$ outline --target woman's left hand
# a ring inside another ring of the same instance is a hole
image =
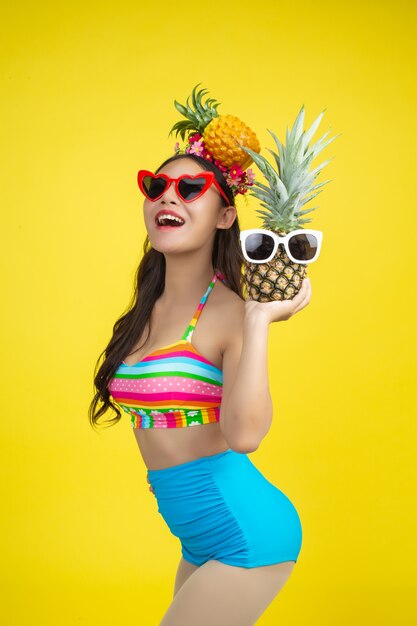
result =
[[[302,282],[302,286],[293,299],[267,302],[260,302],[253,300],[246,300],[245,305],[245,312],[246,316],[257,315],[264,315],[269,322],[281,321],[285,321],[309,304],[311,296],[311,284],[310,279],[305,277]]]

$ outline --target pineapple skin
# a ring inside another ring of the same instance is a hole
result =
[[[202,136],[206,149],[227,168],[237,164],[246,169],[254,160],[244,151],[240,148],[240,144],[250,148],[252,150],[259,153],[261,149],[260,144],[254,132],[236,116],[228,115],[221,115],[210,122],[205,128]]]
[[[276,300],[288,300],[293,298],[297,294],[301,287],[303,279],[307,273],[307,266],[304,264],[298,264],[291,261],[287,255],[283,246],[279,245],[275,256],[268,263],[252,263],[245,260],[244,267],[244,281],[249,298],[256,301],[263,302],[268,302]],[[281,231],[273,231],[280,235],[285,234]]]

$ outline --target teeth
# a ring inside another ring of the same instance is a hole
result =
[[[158,223],[161,223],[161,220],[168,218],[177,221],[181,224],[185,223],[184,220],[181,219],[175,216],[168,214],[163,214],[158,217]]]

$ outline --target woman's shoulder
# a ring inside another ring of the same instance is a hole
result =
[[[239,310],[240,309],[244,309],[245,301],[243,298],[232,289],[228,286],[227,281],[219,280],[219,287],[218,291],[219,297],[219,303],[227,307],[234,307]]]
[[[218,326],[223,329],[223,333],[224,337],[223,344],[232,336],[242,334],[243,320],[245,313],[245,300],[229,287],[221,281],[217,294],[217,298],[215,310],[215,314]]]

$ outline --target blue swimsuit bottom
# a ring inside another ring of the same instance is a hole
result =
[[[166,468],[147,470],[148,481],[153,489],[160,513],[173,535],[180,539],[182,557],[198,567],[210,560],[217,560],[229,565],[250,568],[275,564],[286,561],[297,561],[302,542],[302,527],[296,508],[285,494],[265,478],[245,453],[238,453],[230,448],[215,455],[201,457],[195,460]]]

